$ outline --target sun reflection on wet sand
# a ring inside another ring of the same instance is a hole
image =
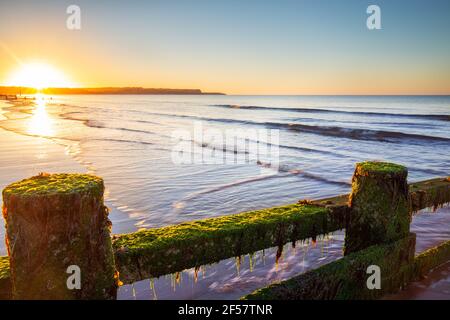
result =
[[[53,120],[49,114],[48,114],[45,96],[40,94],[36,96],[36,104],[29,122],[27,132],[30,134],[45,137],[53,136],[54,132],[53,124]]]

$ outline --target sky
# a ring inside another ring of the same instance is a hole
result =
[[[23,63],[37,62],[49,64],[66,75],[74,86],[89,87],[114,86],[138,86],[162,88],[198,88],[204,91],[216,91],[235,94],[450,94],[450,1],[446,0],[299,0],[295,1],[229,0],[157,0],[137,1],[42,0],[38,1],[0,0],[0,84],[7,84]],[[369,30],[366,25],[366,9],[373,3],[381,8],[381,30]],[[67,8],[72,3],[81,8],[81,30],[70,30],[66,28]]]

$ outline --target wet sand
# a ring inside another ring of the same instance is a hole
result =
[[[38,137],[21,135],[0,128],[0,190],[2,190],[9,184],[39,174],[40,172],[57,173],[84,173],[89,172],[87,168],[73,159],[70,155],[67,147],[49,139]],[[110,218],[113,222],[113,233],[120,233],[132,231],[136,229],[126,214],[122,213],[111,205],[106,196],[106,203],[110,209]],[[0,229],[0,255],[6,255],[6,248],[3,240],[5,231],[2,226]],[[9,106],[0,100],[0,121],[4,117],[2,109]],[[0,223],[4,224],[3,218],[0,214]],[[0,202],[2,197],[0,192]]]
[[[388,300],[450,300],[450,262],[447,262],[428,273],[422,280],[411,283],[405,289],[398,293],[384,297]]]
[[[385,299],[390,300],[450,300],[450,261],[429,272],[424,278],[419,281],[414,282],[410,284],[399,293],[386,296]],[[411,231],[417,234],[416,254],[422,252],[450,239],[450,207],[446,206],[435,213],[429,210],[415,217],[411,227]]]

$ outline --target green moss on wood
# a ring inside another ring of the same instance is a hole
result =
[[[450,177],[445,178],[436,178],[409,184],[410,211],[415,212],[423,209],[430,208],[436,209],[450,203]],[[340,211],[344,216],[350,212],[348,205],[349,194],[342,195],[330,198],[316,200],[312,201],[313,204],[325,207],[335,212]]]
[[[415,280],[421,277],[431,270],[449,261],[450,259],[450,240],[443,243],[438,246],[431,248],[421,253],[415,258],[413,274],[415,275]]]
[[[358,174],[365,175],[379,175],[377,176],[384,175],[382,176],[405,175],[406,177],[407,172],[407,168],[401,165],[396,164],[392,163],[375,161],[368,161],[364,162],[356,163],[356,169]]]
[[[76,193],[91,192],[95,194],[102,194],[104,190],[103,180],[100,178],[92,175],[84,174],[41,174],[36,176],[11,184],[3,190],[3,197],[11,196],[12,195],[24,197],[25,196],[32,196],[74,194]]]
[[[285,281],[262,288],[243,298],[248,299],[282,300],[291,299],[372,299],[379,298],[388,293],[393,293],[404,287],[410,282],[419,280],[433,269],[450,260],[450,241],[446,241],[440,245],[424,251],[412,259],[415,245],[415,238],[412,233],[409,237],[387,245],[377,245],[349,255],[339,260]],[[380,266],[382,278],[381,290],[368,290],[365,282],[368,276],[365,272],[368,265],[375,264]]]
[[[446,262],[450,259],[450,240],[428,250],[427,250],[415,257],[414,262],[401,267],[395,277],[390,277],[390,283],[397,283],[399,287],[403,284],[419,279],[431,270]],[[9,273],[9,266],[8,257],[0,257],[0,299],[9,299],[11,292]],[[262,288],[247,296],[243,299],[276,299],[281,298],[274,295],[273,289],[281,285],[285,285],[289,281],[294,281],[294,278],[280,283],[276,283],[268,287]],[[321,269],[325,274],[332,270],[343,270],[343,266],[349,267],[350,264],[341,262],[337,265],[332,266],[326,265],[309,272],[314,273]],[[364,250],[348,256],[344,258],[347,262],[356,257],[362,255],[366,257],[374,257],[373,252],[369,254]],[[329,291],[323,293],[329,299],[334,299],[333,295],[328,295],[332,292],[331,287],[324,284],[325,289]],[[298,283],[293,282],[287,290],[297,290]],[[302,293],[302,298],[317,299],[320,297],[311,297],[312,293],[307,296],[308,293]],[[293,297],[293,292],[284,294]],[[308,275],[309,279],[313,279],[315,277]],[[377,246],[378,250],[383,246]],[[301,277],[307,274],[296,276]],[[336,271],[331,272],[336,274]]]
[[[305,237],[316,235],[343,228],[349,212],[348,201],[348,194],[336,197],[314,201],[311,204],[322,207],[318,214],[309,215],[307,210],[298,204],[244,213],[220,218],[197,221],[176,226],[148,230],[121,236],[115,237],[113,244],[116,254],[116,261],[121,273],[120,277],[124,282],[128,282],[169,273],[235,256],[278,245],[279,240],[284,243]],[[437,205],[442,205],[450,201],[450,183],[449,178],[441,178],[410,184],[410,190],[411,207],[414,211]],[[447,261],[450,257],[450,242],[429,250],[417,257],[413,266],[408,269],[410,273],[419,276],[438,264],[442,261]],[[2,292],[10,292],[8,257],[0,257],[0,300]],[[200,229],[207,230],[208,237],[203,238]],[[222,222],[225,226],[226,232],[222,233]],[[287,220],[278,218],[286,214]],[[207,222],[214,219],[212,225]],[[211,256],[203,256],[212,252]],[[280,233],[281,229],[288,231]],[[249,233],[247,237],[243,232]]]
[[[419,182],[410,184],[409,188],[410,202],[410,209],[413,213],[426,208],[432,208],[435,210],[440,207],[441,207],[450,202],[450,178],[438,178]]]
[[[108,211],[103,202],[103,179],[94,176],[75,174],[42,174],[37,176],[12,184],[3,191],[3,214],[5,221],[7,246],[11,271],[12,297],[18,299],[110,299],[115,297],[116,288],[114,255],[110,236],[111,224],[108,218]],[[69,265],[78,265],[82,271],[81,290],[69,290],[66,285],[67,275],[66,270]]]
[[[165,274],[175,272],[232,257],[254,252],[266,248],[301,239],[312,237],[344,228],[344,221],[332,215],[328,209],[319,206],[295,204],[286,206],[203,220],[189,222],[178,225],[140,231],[135,233],[120,235],[113,240],[113,245],[115,249],[117,267],[120,272],[121,278],[125,283],[151,277],[155,277]]]
[[[404,167],[393,164],[378,162],[365,162],[357,164],[352,181],[352,191],[349,198],[351,212],[346,232],[345,254],[357,251],[372,245],[392,242],[408,235],[411,218],[408,198],[407,171]]]
[[[151,229],[127,235],[118,236],[114,241],[114,248],[116,252],[116,259],[121,275],[121,280],[126,283],[137,280],[166,274],[201,265],[215,262],[227,258],[249,253],[265,248],[279,245],[280,241],[285,243],[344,228],[350,211],[348,204],[348,195],[342,195],[336,197],[313,201],[312,205],[321,207],[327,211],[326,218],[322,215],[313,215],[314,219],[309,215],[297,215],[299,204],[291,205],[239,214],[220,218],[210,219],[157,229]],[[281,229],[278,223],[278,218],[295,217],[294,222],[290,222]],[[287,230],[282,237],[278,237],[282,229]],[[404,227],[406,233],[409,225],[409,217],[408,222]],[[202,248],[202,241],[209,246]],[[246,234],[241,237],[241,232]]]
[[[9,266],[9,258],[5,256],[1,256],[3,257],[0,257],[0,280],[5,279],[10,277]]]
[[[11,297],[11,280],[10,276],[9,259],[8,257],[0,257],[0,300],[4,300],[12,298]]]
[[[373,246],[351,254],[341,259],[290,279],[258,290],[242,299],[267,300],[292,300],[305,299],[309,300],[324,299],[372,299],[379,298],[384,294],[396,291],[410,280],[411,275],[407,274],[405,267],[412,265],[414,257],[415,235],[411,233],[409,236],[390,244]],[[367,268],[371,265],[378,265],[381,270],[381,290],[368,290],[366,282],[368,277]]]

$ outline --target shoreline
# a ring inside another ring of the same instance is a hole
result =
[[[2,150],[0,157],[0,191],[11,183],[37,175],[40,172],[52,172],[85,173],[93,168],[88,168],[86,164],[81,163],[74,158],[67,150],[68,146],[57,142],[53,139],[34,135],[23,134],[4,128],[1,124],[1,122],[9,119],[3,115],[9,111],[6,109],[28,105],[18,102],[13,103],[0,101],[0,134],[2,138],[0,140],[0,147]],[[108,192],[105,192],[105,202],[110,211],[109,215],[113,225],[113,234],[117,234],[137,231],[136,223],[127,212],[121,210],[114,206],[108,196]],[[4,223],[3,216],[1,216],[0,237],[2,240],[4,236]],[[0,242],[0,256],[6,255],[6,251],[4,241]],[[0,202],[2,202],[2,196],[0,192]],[[27,101],[29,105],[33,101]],[[13,156],[18,153],[18,156]]]

